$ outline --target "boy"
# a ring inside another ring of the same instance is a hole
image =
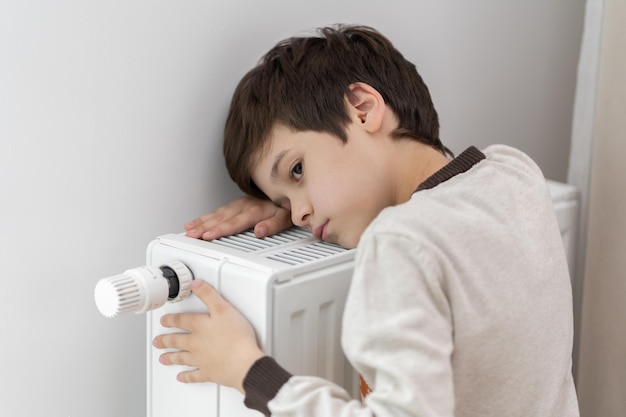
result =
[[[362,402],[351,399],[343,389],[319,378],[291,375],[258,348],[252,328],[238,312],[202,280],[194,280],[193,290],[206,304],[211,314],[182,314],[163,317],[163,326],[187,329],[190,333],[158,336],[154,341],[155,347],[180,349],[161,356],[161,363],[191,365],[195,370],[178,374],[182,382],[212,381],[234,387],[246,395],[246,405],[272,416],[578,416],[577,403],[571,372],[572,322],[571,292],[564,250],[546,184],[538,167],[525,154],[505,146],[491,146],[482,152],[472,146],[454,159],[438,138],[438,119],[428,91],[417,71],[381,34],[368,27],[322,28],[319,37],[292,38],[277,45],[241,81],[234,94],[225,130],[224,152],[230,176],[249,195],[187,225],[188,235],[208,239],[254,227],[259,237],[288,227],[287,213],[294,224],[308,227],[317,238],[357,249],[353,279],[344,314],[342,342],[346,355],[363,379],[366,396]]]

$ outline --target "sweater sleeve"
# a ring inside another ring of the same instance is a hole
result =
[[[282,386],[293,376],[283,368],[271,357],[265,356],[256,361],[250,369],[244,379],[243,385],[245,393],[245,397],[244,404],[249,408],[259,411],[268,417],[270,414],[267,403],[274,398]]]

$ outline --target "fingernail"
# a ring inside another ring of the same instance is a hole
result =
[[[257,237],[260,238],[265,238],[267,234],[267,230],[266,227],[262,226],[259,226],[257,230]]]

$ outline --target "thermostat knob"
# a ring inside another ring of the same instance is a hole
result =
[[[190,284],[193,279],[193,275],[187,266],[178,260],[159,266],[150,266],[146,265],[128,270],[121,274],[102,279],[96,284],[94,295],[97,308],[104,316],[110,318],[131,312],[141,313],[158,308],[166,302],[178,302],[185,298],[191,293]]]

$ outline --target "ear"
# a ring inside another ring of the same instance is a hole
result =
[[[381,129],[383,123],[384,115],[386,111],[386,105],[380,93],[373,87],[365,83],[359,82],[349,85],[350,92],[346,97],[348,114],[355,123],[360,123],[368,132],[373,133]]]

